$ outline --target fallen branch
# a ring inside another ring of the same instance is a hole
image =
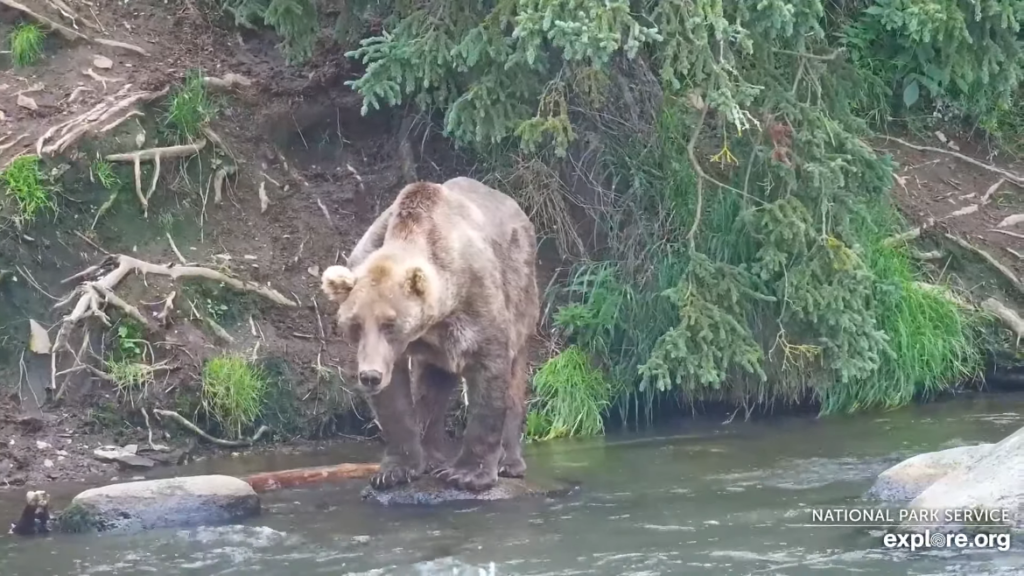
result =
[[[985,251],[956,236],[948,233],[944,236],[965,249],[973,252],[978,255],[995,268],[1022,294],[1024,294],[1024,285],[1021,281],[1011,270],[1001,263],[994,257]]]
[[[197,154],[206,144],[206,139],[201,139],[193,144],[156,148],[151,148],[129,153],[109,154],[104,159],[111,162],[133,162],[134,166],[135,186],[137,196],[143,208],[144,218],[148,218],[148,201],[155,190],[160,173],[160,163],[162,158],[177,158]],[[144,195],[142,191],[141,174],[141,162],[152,160],[155,168],[153,179],[148,192]]]
[[[379,464],[373,463],[345,463],[335,465],[268,472],[251,475],[243,479],[258,493],[262,493],[275,490],[286,489],[314,484],[343,480],[368,478],[379,470]]]
[[[267,426],[261,426],[252,438],[234,441],[221,439],[212,436],[201,429],[191,422],[174,411],[159,409],[153,409],[154,414],[159,418],[166,417],[171,419],[206,440],[216,445],[224,447],[244,447],[251,446],[271,429]]]
[[[960,153],[935,147],[923,146],[915,145],[896,137],[890,136],[886,136],[886,140],[892,140],[906,147],[920,151],[940,153],[952,156],[966,162],[995,173],[1018,185],[1024,186],[1024,177],[1014,173],[980,161]]]
[[[1015,312],[1000,302],[992,298],[988,298],[981,304],[981,308],[991,313],[1003,322],[1016,336],[1016,345],[1019,346],[1021,338],[1024,337],[1024,320]]]
[[[120,48],[135,52],[143,56],[149,56],[148,52],[141,48],[135,45],[118,41],[101,38],[92,39],[96,43],[112,47]]]

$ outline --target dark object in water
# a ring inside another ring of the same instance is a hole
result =
[[[17,522],[12,524],[9,533],[21,536],[29,536],[49,533],[50,514],[48,509],[49,497],[45,491],[28,491],[26,495],[26,504]]]
[[[495,486],[482,492],[476,492],[457,489],[432,476],[422,476],[414,482],[379,491],[368,485],[361,493],[361,499],[383,505],[435,505],[452,502],[501,501],[530,497],[553,498],[565,497],[576,491],[578,484],[561,481],[555,481],[538,484],[533,481],[511,478],[500,478]]]

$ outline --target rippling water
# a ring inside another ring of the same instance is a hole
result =
[[[0,539],[0,576],[80,575],[210,575],[231,574],[289,576],[316,574],[404,575],[573,575],[645,576],[687,574],[730,575],[768,574],[794,576],[851,573],[875,575],[1007,575],[1024,573],[1024,545],[1007,552],[989,551],[894,552],[883,549],[881,535],[862,528],[805,527],[813,507],[854,505],[878,472],[906,457],[924,451],[1000,439],[1024,425],[1024,396],[989,395],[877,415],[818,420],[797,418],[723,426],[693,423],[652,436],[615,436],[599,440],[552,442],[527,449],[531,472],[583,481],[583,491],[567,499],[412,509],[383,509],[358,500],[361,481],[340,487],[266,494],[263,515],[241,526],[160,531],[132,536],[58,536],[28,540]],[[286,463],[260,458],[207,462],[191,473],[242,472],[355,459],[340,448],[338,452],[306,456]],[[9,518],[19,493],[0,494],[0,513]]]

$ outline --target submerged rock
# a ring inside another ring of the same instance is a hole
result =
[[[983,444],[971,446],[963,446],[935,452],[924,453],[905,460],[881,473],[873,485],[865,495],[865,498],[876,499],[888,502],[908,502],[917,497],[934,483],[948,474],[974,462],[989,450],[994,444]]]
[[[909,530],[918,531],[929,528],[933,531],[949,531],[961,529],[970,525],[1001,525],[1024,529],[1024,427],[1015,433],[981,452],[979,457],[948,473],[926,489],[909,504],[909,508],[918,511],[919,517],[912,522],[906,522],[903,527]],[[965,516],[965,512],[985,512],[993,515],[982,519]],[[922,513],[930,514],[927,518],[921,518]]]
[[[537,484],[521,479],[499,478],[497,483],[493,488],[478,493],[451,487],[433,476],[424,476],[412,483],[405,484],[382,491],[369,486],[364,489],[361,495],[363,499],[386,505],[436,505],[448,502],[469,501],[497,501],[528,497],[556,497],[568,495],[576,486],[560,483]]]
[[[236,522],[260,513],[260,500],[249,484],[238,478],[220,475],[207,475],[121,483],[87,490],[77,495],[59,517],[57,523],[59,531],[66,532],[103,531],[135,531],[159,528],[176,527],[180,528]]]

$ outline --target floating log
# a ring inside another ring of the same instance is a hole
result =
[[[243,479],[258,493],[262,493],[270,491],[352,479],[367,479],[379,470],[379,463],[344,463],[344,464],[266,472],[253,475]]]

